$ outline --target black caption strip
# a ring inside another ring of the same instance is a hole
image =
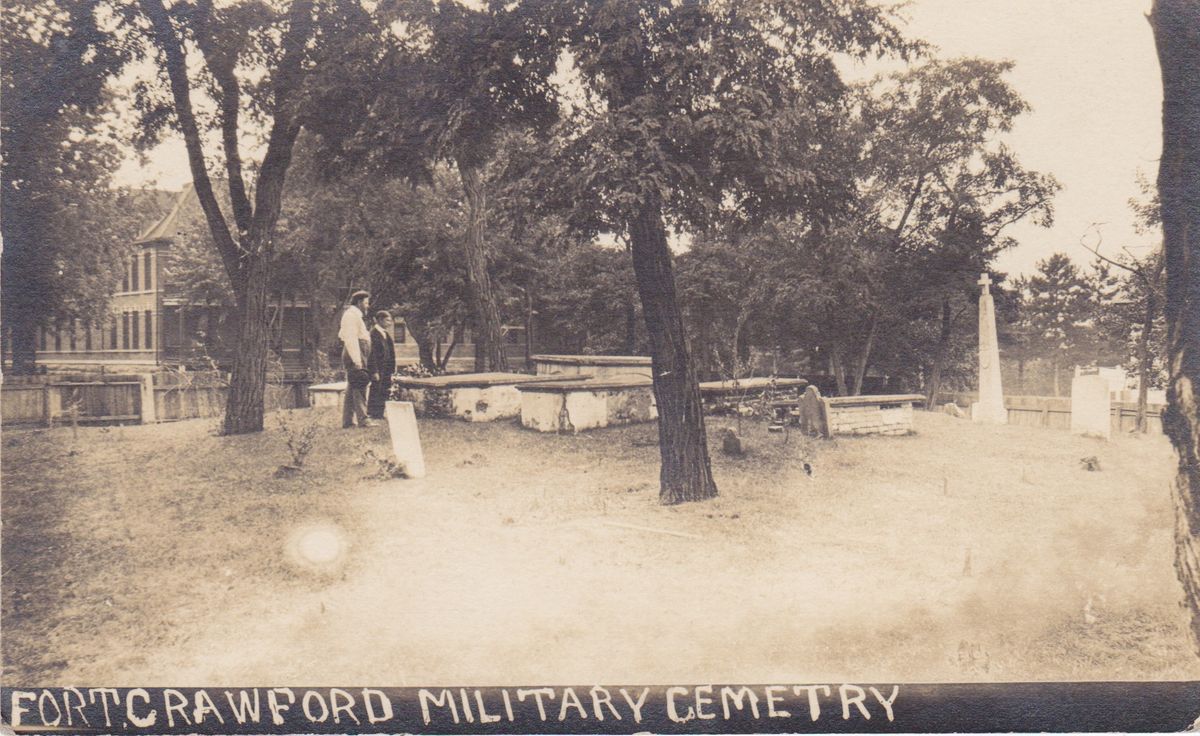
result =
[[[1146,682],[1138,683],[876,684],[679,685],[675,686],[379,687],[117,688],[96,687],[0,688],[0,718],[17,733],[209,733],[232,734],[295,733],[499,733],[712,733],[1081,731],[1176,732],[1189,728],[1200,716],[1200,682]]]

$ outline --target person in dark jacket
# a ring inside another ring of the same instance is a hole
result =
[[[392,315],[384,309],[375,314],[375,323],[370,332],[371,346],[368,369],[371,375],[367,406],[367,413],[370,418],[379,419],[384,418],[384,408],[390,392],[392,377],[396,367],[396,362]]]

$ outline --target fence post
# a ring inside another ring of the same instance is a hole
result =
[[[154,390],[154,378],[153,374],[139,374],[140,385],[140,424],[149,424],[157,422]]]

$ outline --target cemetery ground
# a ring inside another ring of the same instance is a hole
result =
[[[979,424],[918,411],[915,435],[819,441],[768,433],[763,423],[743,422],[750,455],[734,459],[719,452],[717,430],[734,419],[708,419],[719,499],[672,507],[657,505],[657,428],[649,423],[571,435],[540,435],[509,423],[419,422],[429,473],[425,479],[386,479],[368,451],[387,456],[386,428],[340,431],[335,411],[324,410],[313,450],[298,477],[273,476],[290,459],[274,418],[260,435],[213,437],[215,419],[146,426],[3,432],[3,676],[20,685],[260,685],[605,683],[1198,679],[1200,666],[1189,653],[1172,561],[1169,480],[1175,459],[1163,437],[1119,437],[1108,443],[1051,430]],[[1093,455],[1101,469],[1088,472],[1080,460]]]

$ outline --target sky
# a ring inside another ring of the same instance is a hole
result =
[[[1008,80],[1033,107],[1003,139],[1027,168],[1053,174],[1064,187],[1055,199],[1055,224],[1049,229],[1021,223],[1006,231],[1020,243],[1000,257],[995,268],[1011,274],[1032,273],[1038,261],[1061,251],[1082,265],[1093,259],[1080,241],[1116,257],[1124,246],[1141,257],[1158,241],[1155,237],[1135,234],[1128,199],[1142,196],[1136,179],[1140,172],[1153,182],[1161,148],[1161,80],[1150,27],[1145,18],[1151,0],[913,0],[907,9],[909,34],[937,45],[941,57],[975,56],[1016,62]],[[190,178],[182,142],[171,139],[152,152],[146,164],[130,159],[116,175],[121,185],[150,185],[179,190]],[[864,77],[877,70],[863,68]]]

